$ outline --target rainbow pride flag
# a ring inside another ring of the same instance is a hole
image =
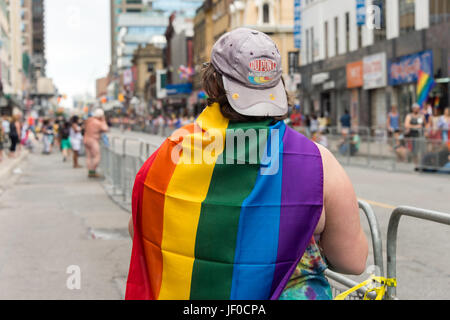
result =
[[[278,299],[303,255],[312,238],[323,208],[323,172],[321,155],[316,145],[300,134],[289,128],[282,122],[232,123],[222,116],[219,105],[215,104],[206,108],[195,123],[178,130],[152,155],[137,174],[132,198],[134,231],[133,247],[125,299],[178,300],[261,300]],[[210,153],[212,159],[189,162],[211,150],[211,144],[215,144],[217,150]],[[244,135],[245,148],[233,150],[239,135]],[[256,151],[255,161],[249,161]],[[213,130],[221,135],[212,135]]]
[[[429,94],[435,85],[435,81],[434,81],[433,77],[426,73],[421,70],[419,73],[418,79],[417,90],[417,102],[422,108],[426,101],[429,95]]]

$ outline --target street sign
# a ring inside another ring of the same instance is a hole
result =
[[[294,44],[295,48],[300,49],[301,47],[301,35],[302,31],[301,20],[301,0],[294,0]]]
[[[356,16],[357,24],[358,26],[362,26],[365,25],[366,21],[366,9],[365,0],[356,0]]]

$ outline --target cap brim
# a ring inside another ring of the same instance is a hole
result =
[[[256,89],[246,87],[224,76],[223,77],[224,87],[227,93],[227,97],[230,104],[233,109],[240,114],[247,116],[270,117],[283,116],[288,113],[288,103],[285,89],[282,81],[280,80],[278,84],[272,88]]]

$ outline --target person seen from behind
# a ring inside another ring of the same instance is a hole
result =
[[[109,129],[105,119],[104,112],[102,109],[96,109],[93,116],[86,120],[85,127],[84,143],[86,152],[86,164],[89,171],[87,176],[90,178],[98,178],[99,176],[96,171],[101,159],[100,145],[100,141],[102,134],[108,131]]]
[[[404,123],[405,131],[405,136],[410,139],[412,152],[413,161],[417,165],[419,162],[420,155],[422,151],[422,141],[419,140],[424,136],[424,132],[425,120],[424,116],[421,112],[420,113],[421,109],[419,104],[415,103],[412,107],[412,112],[407,115],[405,119],[405,125]]]
[[[79,117],[77,116],[73,116],[71,120],[70,135],[69,133],[71,148],[72,146],[73,160],[73,168],[77,169],[78,168],[82,168],[82,166],[78,164],[81,147],[82,141],[83,141],[82,130],[81,126],[79,124]]]
[[[60,137],[60,141],[63,158],[63,162],[66,162],[68,157],[69,157],[69,153],[71,149],[70,138],[70,133],[71,125],[69,121],[63,121],[63,123],[59,131]]]
[[[20,118],[21,120],[21,114],[19,113],[14,113],[10,122],[9,135],[10,142],[9,157],[12,158],[16,157],[16,153],[17,147],[21,139],[21,130],[22,132]]]
[[[450,107],[447,107],[444,111],[443,115],[439,117],[438,122],[438,128],[441,132],[441,137],[443,142],[446,143],[449,141],[449,137],[448,135],[450,128]]]
[[[341,116],[340,121],[342,129],[343,134],[348,134],[350,133],[351,123],[351,118],[350,114],[348,110],[345,110],[344,115]]]
[[[360,274],[365,270],[368,251],[367,240],[360,223],[358,204],[352,184],[344,170],[329,151],[286,125],[289,103],[282,76],[281,55],[272,39],[262,32],[245,28],[239,28],[222,36],[213,47],[210,63],[203,72],[203,87],[209,98],[208,105],[194,123],[184,127],[172,134],[146,162],[137,175],[133,191],[133,212],[129,225],[130,234],[134,239],[125,299],[180,300],[269,300],[332,299],[331,288],[323,272],[327,267],[344,274]]]

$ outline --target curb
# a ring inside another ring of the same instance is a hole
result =
[[[29,152],[28,150],[22,150],[20,156],[12,160],[7,162],[5,166],[4,162],[0,163],[0,181],[4,181],[5,180],[11,176],[14,169],[19,166],[22,162],[28,158]]]

